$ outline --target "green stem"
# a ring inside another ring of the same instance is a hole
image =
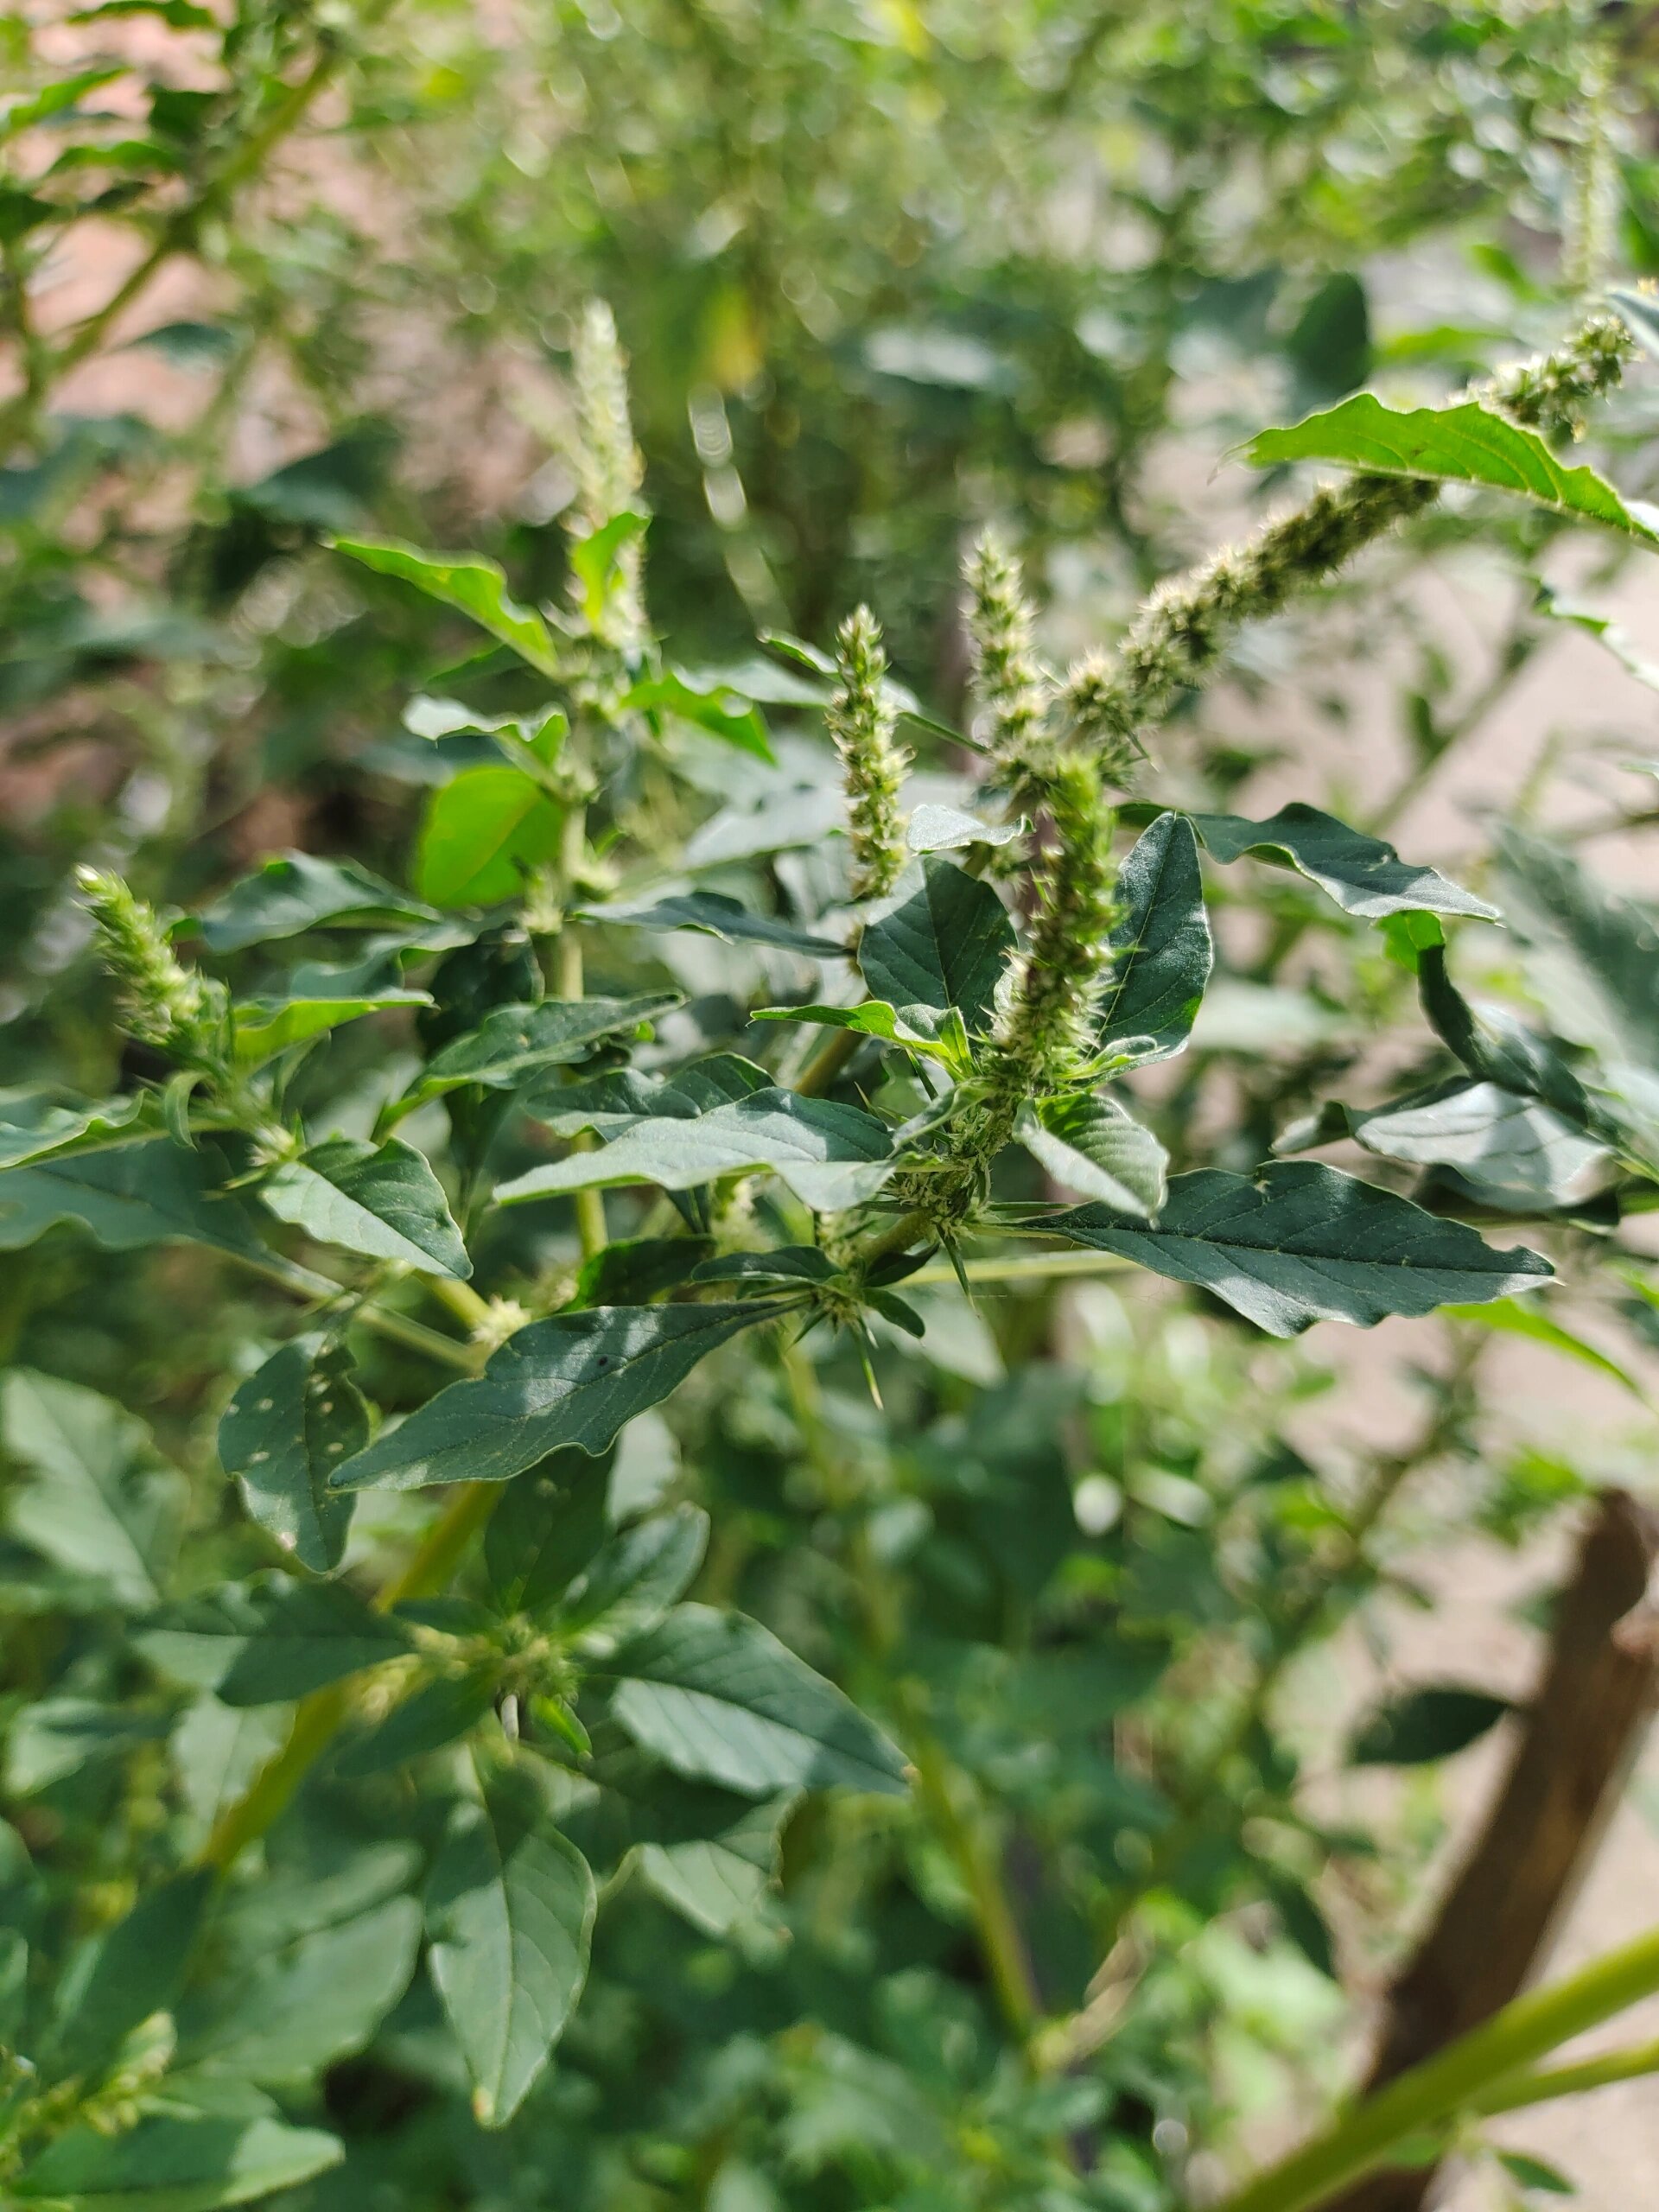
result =
[[[969,1899],[979,1943],[1007,2031],[1021,2047],[1027,2046],[1041,2017],[1041,1998],[995,1852],[978,1826],[964,1814],[957,1801],[953,1777],[938,1747],[922,1732],[910,1731],[909,1747],[916,1773],[918,1800],[957,1870]]]
[[[554,952],[552,983],[557,996],[567,1002],[581,1001],[585,988],[582,950],[580,938],[567,916],[561,929]],[[583,1260],[590,1260],[602,1251],[610,1242],[602,1190],[589,1187],[573,1193],[575,1221]],[[586,808],[572,805],[563,825],[559,868],[562,892],[568,904],[587,860]],[[594,1139],[586,1132],[573,1140],[573,1151],[592,1150]]]
[[[1085,1250],[1072,1250],[1019,1255],[963,1261],[962,1273],[970,1283],[1039,1282],[1076,1279],[1132,1269],[1135,1263],[1115,1255]],[[907,1287],[957,1282],[957,1270],[948,1262],[930,1262],[904,1279]]]
[[[1659,2073],[1659,2042],[1653,2042],[1553,2069],[1524,2072],[1497,2083],[1475,2100],[1470,2108],[1484,2118]]]
[[[1653,1929],[1553,1987],[1522,1997],[1438,2054],[1402,2075],[1310,2143],[1217,2207],[1216,2212],[1308,2212],[1352,2183],[1389,2164],[1390,2152],[1409,2139],[1481,2107],[1481,2100],[1569,2039],[1659,1991],[1659,1929]]]

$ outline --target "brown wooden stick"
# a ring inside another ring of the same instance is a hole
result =
[[[1659,1695],[1659,1613],[1646,1596],[1659,1548],[1659,1517],[1620,1491],[1606,1492],[1584,1535],[1574,1573],[1560,1600],[1541,1683],[1527,1714],[1507,1777],[1431,1930],[1392,1986],[1367,2089],[1374,2090],[1483,2021],[1514,1998],[1535,1972],[1589,1866]],[[1436,2180],[1435,2168],[1376,2174],[1332,2204],[1328,2212],[1421,2212]]]

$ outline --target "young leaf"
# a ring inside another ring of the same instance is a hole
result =
[[[153,1448],[145,1426],[111,1401],[80,1385],[17,1367],[1,1383],[5,1449],[36,1478],[10,1491],[7,1501],[6,1522],[13,1533],[53,1562],[103,1584],[118,1604],[143,1606],[156,1603],[175,1549],[182,1500],[181,1482],[174,1473],[151,1471]]]
[[[1370,1326],[1389,1315],[1421,1316],[1445,1304],[1482,1302],[1532,1287],[1552,1274],[1548,1262],[1523,1247],[1495,1250],[1466,1225],[1437,1218],[1401,1198],[1319,1164],[1269,1165],[1255,1179],[1207,1169],[1174,1178],[1156,1225],[1125,1224],[1101,1207],[1085,1207],[1045,1222],[1044,1230],[1096,1249],[1110,1251],[1168,1278],[1202,1286],[1274,1336],[1294,1336],[1322,1319]]]
[[[510,598],[504,573],[498,564],[481,556],[432,555],[397,541],[336,537],[327,540],[334,549],[378,572],[411,584],[427,595],[465,614],[544,676],[557,677],[561,671],[556,648],[542,617]]]
[[[1561,2196],[1573,2196],[1578,2194],[1576,2183],[1557,2168],[1529,2154],[1500,2148],[1496,2152],[1497,2162],[1505,2173],[1521,2190]]]
[[[197,1688],[212,1689],[226,1706],[242,1707],[287,1701],[409,1651],[410,1635],[392,1617],[372,1610],[341,1583],[302,1583],[274,1571],[221,1587],[150,1615],[133,1632],[134,1645],[161,1670]]]
[[[1149,1217],[1157,1214],[1165,1199],[1167,1154],[1158,1140],[1111,1099],[1087,1095],[1046,1102],[1039,1109],[1027,1104],[1021,1109],[1014,1135],[1028,1153],[1058,1182],[1081,1197],[1101,1202],[1119,1212]]]
[[[375,926],[439,922],[442,918],[434,908],[410,897],[354,862],[320,858],[299,851],[268,859],[255,873],[239,881],[194,918],[196,926],[212,950],[221,955],[327,925]]]
[[[465,770],[436,790],[429,802],[416,850],[414,880],[422,896],[440,906],[489,906],[522,897],[530,871],[557,855],[565,812],[533,779],[514,766],[487,765]]]
[[[753,700],[736,690],[716,674],[705,677],[671,668],[637,682],[623,698],[622,705],[657,714],[669,714],[695,725],[769,764],[774,759],[766,723]]]
[[[770,1168],[807,1205],[819,1211],[844,1209],[875,1195],[890,1172],[891,1143],[886,1125],[855,1107],[772,1087],[691,1117],[676,1116],[641,1122],[595,1150],[535,1168],[497,1188],[498,1201],[511,1204],[581,1189],[645,1182],[666,1190],[687,1191],[730,1173]]]
[[[833,939],[814,936],[770,917],[750,914],[737,900],[713,893],[695,891],[670,895],[648,904],[610,906],[588,909],[581,918],[591,923],[661,930],[693,930],[728,941],[755,943],[820,958],[847,957],[847,947]]]
[[[378,1260],[387,1260],[465,1280],[473,1268],[440,1184],[424,1155],[395,1136],[377,1144],[339,1136],[315,1145],[273,1169],[257,1186],[260,1198],[272,1213],[316,1239]]]
[[[741,1616],[689,1604],[677,1607],[650,1634],[624,1648],[613,1661],[614,1718],[635,1741],[678,1773],[758,1797],[781,1790],[837,1785],[887,1794],[903,1793],[906,1770],[903,1756],[836,1688],[810,1669],[763,1626]]]
[[[956,1007],[971,1032],[988,1026],[995,991],[1015,941],[1013,924],[993,888],[950,863],[928,855],[922,862],[923,886],[896,908],[865,930],[858,950],[859,967],[873,995],[902,1009],[918,1004],[939,1011]]]
[[[123,1134],[143,1109],[142,1096],[92,1103],[66,1104],[58,1095],[44,1090],[10,1093],[0,1097],[0,1170],[22,1166],[85,1144],[89,1147]]]
[[[247,1259],[269,1260],[269,1249],[258,1237],[238,1195],[220,1187],[222,1165],[208,1149],[190,1150],[165,1135],[0,1171],[0,1250],[26,1246],[58,1223],[75,1222],[105,1249],[124,1250],[174,1240],[198,1243]]]
[[[1476,485],[1516,493],[1563,515],[1612,527],[1654,545],[1659,542],[1646,510],[1627,505],[1613,488],[1588,467],[1565,467],[1542,437],[1471,400],[1444,408],[1392,409],[1370,393],[1360,393],[1292,427],[1262,431],[1244,448],[1244,457],[1255,467],[1270,467],[1301,461],[1330,461],[1370,474]]]
[[[564,1445],[597,1454],[633,1415],[664,1399],[703,1357],[742,1330],[774,1317],[778,1306],[714,1304],[594,1309],[558,1314],[521,1330],[493,1355],[481,1376],[453,1383],[339,1468],[336,1486],[405,1489],[460,1481],[501,1481],[520,1473]]]
[[[251,1516],[308,1569],[326,1573],[337,1566],[343,1554],[353,1508],[351,1497],[327,1489],[329,1473],[369,1440],[369,1412],[355,1384],[350,1353],[321,1334],[309,1334],[285,1344],[238,1389],[221,1420],[218,1433],[219,1456],[227,1473],[238,1478]]]
[[[429,992],[404,987],[396,956],[382,952],[354,963],[308,963],[293,972],[283,994],[237,1001],[235,1007],[235,1052],[238,1063],[255,1067],[282,1052],[371,1014],[400,1007],[428,1007],[433,1003]]]
[[[1261,823],[1230,815],[1196,814],[1190,818],[1205,844],[1217,861],[1231,862],[1248,854],[1293,868],[1325,891],[1345,912],[1370,919],[1418,909],[1497,920],[1499,911],[1433,870],[1402,862],[1394,846],[1359,831],[1312,806],[1296,801]]]
[[[1375,1710],[1357,1732],[1349,1754],[1354,1764],[1413,1765],[1429,1763],[1458,1752],[1475,1741],[1513,1709],[1509,1700],[1476,1690],[1452,1686],[1430,1686],[1406,1692]]]
[[[318,2130],[290,2126],[273,2118],[151,2116],[118,2136],[81,2125],[52,2142],[10,2184],[19,2203],[58,2206],[72,2202],[80,2212],[216,2212],[302,2184],[341,2162],[345,2148],[336,2137]]]
[[[658,993],[623,999],[598,998],[498,1007],[474,1030],[445,1045],[431,1059],[420,1080],[382,1113],[382,1124],[388,1127],[429,1098],[467,1084],[506,1089],[541,1069],[574,1063],[603,1039],[632,1032],[681,1002],[677,993]]]
[[[585,1980],[596,1900],[592,1872],[576,1849],[552,1827],[537,1796],[510,1774],[486,1787],[481,1801],[456,1804],[429,1881],[426,1906],[432,1976],[473,2080],[474,2115],[486,2126],[505,2126],[523,2102],[563,2032]]]
[[[814,1004],[755,1009],[750,1018],[756,1020],[798,1021],[852,1031],[900,1046],[906,1051],[938,1060],[957,1074],[966,1074],[971,1066],[971,1050],[960,1012],[951,1007],[942,1018],[929,1007],[915,1004],[898,1009],[884,1000],[867,999],[853,1007]]]
[[[683,1504],[636,1523],[609,1540],[570,1586],[560,1605],[560,1624],[566,1632],[576,1632],[582,1650],[603,1655],[653,1627],[689,1588],[702,1563],[709,1536],[709,1515],[695,1505]]]
[[[1119,1039],[1149,1036],[1157,1049],[1137,1056],[1146,1061],[1172,1057],[1186,1046],[1212,969],[1214,955],[1192,823],[1183,816],[1166,811],[1145,830],[1122,863],[1116,887],[1122,916],[1109,935],[1113,960],[1108,987],[1100,1004],[1096,1035],[1103,1051]]]

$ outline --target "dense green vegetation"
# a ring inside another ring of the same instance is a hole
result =
[[[0,1480],[0,2196],[38,2208],[774,2212],[1317,2206],[1363,2171],[1473,2157],[1517,2195],[1571,2183],[1483,2136],[1557,2044],[1659,1986],[1659,1936],[1521,2007],[1330,2126],[1356,1996],[1401,1950],[1434,1821],[1357,1822],[1309,1788],[1295,1681],[1410,1583],[1411,1542],[1517,1544],[1583,1506],[1608,1460],[1516,1435],[1485,1383],[1504,1337],[1641,1396],[1659,1288],[1641,1233],[1659,1188],[1659,964],[1652,912],[1601,880],[1592,833],[1643,829],[1644,664],[1609,612],[1626,567],[1654,558],[1651,57],[1643,16],[1583,6],[1192,7],[546,0],[505,10],[121,0],[62,20],[6,19],[0,564],[5,1092],[0,1102],[3,1474]],[[1600,640],[1629,717],[1592,768],[1569,731],[1442,869],[1414,846],[1415,816],[1566,627]],[[1319,1760],[1433,1770],[1503,1719],[1502,1700],[1449,1683],[1384,1701]],[[1385,1321],[1415,1391],[1411,1434],[1366,1447],[1317,1416],[1367,1383],[1327,1340]],[[1262,2142],[1313,2140],[1249,2183]]]

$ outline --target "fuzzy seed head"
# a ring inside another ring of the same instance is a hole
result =
[[[113,873],[83,865],[77,871],[78,887],[97,927],[104,963],[122,988],[122,1023],[128,1034],[142,1042],[186,1055],[199,1048],[208,1020],[208,995],[202,980],[179,963],[153,909],[135,896],[123,878]]]
[[[966,620],[973,664],[972,695],[976,720],[997,760],[1016,770],[1027,760],[1041,726],[1051,685],[1033,650],[1033,610],[1025,596],[1020,567],[994,529],[981,533],[963,566],[968,596]]]
[[[910,755],[894,739],[895,717],[882,690],[887,665],[880,628],[868,607],[861,607],[842,623],[837,637],[838,686],[827,710],[827,724],[842,765],[854,865],[851,888],[855,901],[880,897],[891,891],[905,865],[904,819],[899,803]]]
[[[577,510],[584,536],[600,529],[615,517],[637,506],[644,477],[644,462],[633,439],[628,397],[626,360],[608,304],[594,299],[587,304],[573,348],[573,371],[580,436],[575,459],[578,475]],[[643,549],[637,537],[620,547],[616,558],[620,581],[610,598],[605,639],[632,660],[646,640],[647,626],[643,596]]]

